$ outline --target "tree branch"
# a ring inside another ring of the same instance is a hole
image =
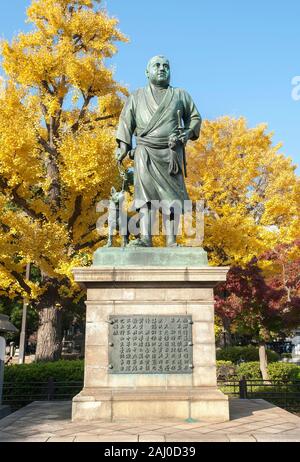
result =
[[[42,80],[42,82],[41,82],[43,87],[49,94],[53,96],[54,95],[54,91],[50,88],[47,81],[46,80]]]
[[[90,119],[86,121],[82,122],[85,124],[88,124],[94,122],[102,121],[114,118],[117,116],[114,114],[110,115],[104,116],[101,117],[98,117],[92,120]]]
[[[3,233],[8,233],[10,231],[10,227],[4,223],[0,221],[0,225],[1,229],[5,232]]]
[[[42,110],[44,118],[45,124],[47,128],[48,134],[50,131],[50,126],[48,122],[47,121],[47,110],[46,106],[42,103],[40,103],[41,105]]]
[[[73,227],[77,219],[80,215],[82,210],[82,199],[83,199],[82,195],[78,195],[75,200],[74,208],[72,216],[69,218],[68,225],[68,229],[70,233],[71,237],[72,240],[73,238]]]
[[[20,185],[17,185],[12,191],[13,199],[16,204],[25,211],[27,215],[29,215],[32,219],[37,220],[41,220],[45,218],[45,216],[41,213],[37,213],[28,205],[27,201],[18,195],[17,190]]]
[[[31,290],[30,286],[28,286],[22,276],[17,272],[13,270],[9,270],[6,266],[4,262],[0,261],[0,265],[9,273],[14,277],[19,284],[26,292],[29,296],[31,294]]]
[[[8,190],[12,195],[13,202],[20,208],[31,218],[35,220],[40,220],[46,218],[42,213],[38,213],[33,210],[25,199],[20,196],[17,192],[18,189],[20,185],[18,185],[12,189],[10,189],[5,179],[0,177],[0,188],[5,195],[5,191]]]
[[[57,156],[58,154],[56,148],[51,147],[51,145],[45,140],[40,136],[39,135],[38,140],[39,144],[52,156]]]
[[[57,111],[53,121],[53,131],[54,137],[57,137],[58,135],[58,130],[60,126],[60,122],[62,113],[62,109],[64,100],[64,96],[60,96],[59,99],[59,108]],[[64,74],[61,78],[61,79],[57,86],[57,92],[59,92],[59,88],[64,88],[66,84],[66,77]]]
[[[96,224],[92,224],[94,225],[90,225],[88,228],[88,231],[81,236],[80,238],[81,240],[85,238],[90,234],[96,229]]]
[[[94,95],[89,94],[89,91],[92,89],[89,89],[88,92],[87,96],[83,95],[84,99],[84,102],[81,109],[77,120],[71,127],[72,132],[74,133],[78,130],[80,121],[83,119],[86,113],[86,111],[91,100],[93,96]]]
[[[59,175],[59,171],[57,163],[58,152],[53,143],[49,143],[40,136],[39,135],[38,140],[39,144],[48,152],[49,156],[45,165],[47,170],[47,176],[50,181],[49,196],[51,201],[57,209],[60,205],[60,192]]]
[[[73,37],[74,40],[75,38],[74,45],[74,53],[77,53],[83,49],[86,51],[87,51],[87,45],[94,40],[97,36],[97,34],[94,34],[86,44],[82,42],[81,43],[78,47],[76,47],[80,42],[82,38],[82,36],[77,34],[76,33]]]
[[[87,248],[91,248],[105,239],[106,238],[102,236],[92,241],[81,244],[79,244],[73,248],[75,249],[73,250],[78,251]]]

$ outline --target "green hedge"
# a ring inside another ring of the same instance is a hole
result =
[[[49,362],[45,362],[7,366],[5,367],[4,376],[4,382],[45,382],[51,377],[56,381],[82,381],[84,373],[84,360],[59,360],[61,361]]]
[[[271,380],[300,380],[300,367],[294,364],[288,363],[273,363],[268,365],[268,370],[270,377]]]
[[[221,360],[230,361],[237,365],[241,361],[250,362],[254,362],[259,360],[259,351],[258,347],[253,346],[235,346],[223,348],[224,349],[217,350],[217,360]],[[275,352],[270,350],[266,350],[269,363],[270,362],[274,362],[279,360],[280,356]]]
[[[277,362],[268,364],[268,368],[269,376],[270,380],[300,380],[300,366],[298,366],[293,364]],[[262,378],[260,370],[259,362],[249,362],[247,363],[243,363],[238,366],[236,370],[237,377],[240,379],[244,376],[247,379],[252,379],[254,380]]]
[[[255,361],[251,361],[253,362],[249,362],[241,363],[237,368],[236,373],[238,378],[241,379],[244,377],[247,379],[253,379],[251,380],[261,379],[262,377],[261,375],[259,362]]]

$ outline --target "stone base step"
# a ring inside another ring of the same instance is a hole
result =
[[[229,408],[228,397],[218,390],[214,388],[200,388],[192,389],[188,388],[166,389],[156,387],[151,389],[105,389],[86,388],[73,398],[72,421],[92,421],[96,420],[115,421],[125,420],[126,421],[135,421],[140,420],[145,421],[175,419],[182,419],[205,420],[217,422],[224,422],[229,420]]]

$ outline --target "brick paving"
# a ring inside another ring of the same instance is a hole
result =
[[[183,421],[128,422],[71,422],[71,402],[35,402],[0,420],[0,442],[130,442],[248,442],[300,442],[300,418],[263,400],[247,400],[231,399],[230,404],[231,421],[223,423],[219,423],[199,421],[190,423]]]

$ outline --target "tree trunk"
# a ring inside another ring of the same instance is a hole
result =
[[[57,306],[55,298],[49,294],[44,295],[38,305],[39,313],[39,324],[37,336],[37,343],[35,359],[37,362],[42,361],[54,361],[60,359],[62,346],[62,310],[60,306]]]
[[[222,339],[223,347],[228,347],[232,345],[232,339],[230,329],[230,322],[228,318],[224,317],[222,317],[223,330]]]
[[[265,343],[263,342],[262,341],[259,345],[259,354],[260,368],[262,375],[263,380],[269,380],[269,376],[267,366],[268,366],[266,350]]]

